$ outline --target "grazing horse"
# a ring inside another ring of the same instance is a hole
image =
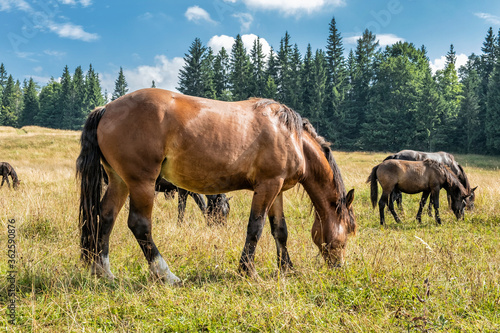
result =
[[[454,173],[445,165],[430,159],[422,161],[388,160],[374,167],[366,182],[371,184],[371,201],[374,208],[378,197],[378,190],[377,179],[381,186],[383,191],[379,202],[380,224],[383,225],[385,221],[384,212],[386,204],[398,224],[400,220],[394,209],[393,200],[389,200],[391,192],[396,188],[405,193],[412,194],[423,192],[423,193],[416,219],[421,223],[421,212],[430,193],[434,206],[436,223],[441,224],[441,220],[439,214],[439,193],[441,188],[444,188],[451,197],[451,207],[457,219],[463,218],[464,214],[465,202],[468,194]]]
[[[442,151],[433,153],[410,150],[403,150],[395,154],[389,156],[384,159],[384,161],[391,159],[414,161],[422,161],[426,159],[430,159],[442,163],[450,168],[452,172],[456,175],[467,192],[470,196],[466,199],[466,208],[470,210],[474,209],[475,193],[477,187],[471,188],[468,178],[461,165],[457,163],[453,155]],[[402,199],[401,192],[396,189],[391,195],[392,201],[397,201],[398,207],[402,208]],[[431,215],[431,210],[432,198],[429,203],[429,215]],[[450,198],[448,196],[448,202],[450,202]]]
[[[186,205],[188,195],[192,197],[202,212],[206,216],[208,224],[226,224],[230,209],[229,200],[225,194],[207,195],[207,202],[204,201],[203,195],[186,190],[178,187],[164,179],[160,177],[157,180],[155,187],[155,191],[164,193],[165,199],[172,198],[177,191],[178,195],[178,223],[182,223],[183,221]]]
[[[0,174],[2,177],[2,181],[0,187],[3,186],[5,181],[6,181],[9,188],[10,188],[9,175],[12,179],[13,185],[13,188],[18,188],[16,187],[20,184],[20,180],[18,178],[17,174],[14,169],[9,163],[5,162],[0,162]]]
[[[313,240],[329,267],[342,265],[348,236],[357,230],[352,205],[355,190],[346,192],[341,175],[328,143],[318,135],[310,123],[285,105],[266,99],[253,99],[236,102],[224,102],[189,96],[151,87],[127,94],[92,112],[85,123],[81,138],[81,150],[76,166],[81,185],[80,206],[80,223],[82,259],[91,265],[93,273],[112,277],[109,261],[109,237],[117,215],[129,194],[130,202],[128,225],[140,245],[153,275],[171,284],[181,281],[172,273],[153,241],[151,219],[156,180],[159,175],[177,186],[197,193],[214,194],[243,189],[252,190],[253,195],[245,242],[239,264],[240,271],[251,277],[258,277],[254,264],[254,253],[268,215],[276,245],[278,266],[284,271],[293,268],[287,249],[287,228],[283,211],[283,192],[300,183],[308,194],[315,209],[315,219],[311,231]],[[109,178],[109,184],[101,202],[101,160]]]

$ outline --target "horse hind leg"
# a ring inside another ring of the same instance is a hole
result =
[[[433,191],[431,194],[431,199],[433,202],[435,213],[435,219],[437,224],[441,224],[441,219],[439,213],[439,188],[437,191]]]
[[[277,251],[277,263],[282,272],[286,272],[293,269],[293,265],[290,259],[286,245],[288,236],[287,227],[283,210],[283,195],[284,194],[280,193],[269,210],[268,215],[270,223],[271,228],[271,232],[275,240]]]
[[[422,196],[420,201],[419,208],[416,218],[419,223],[421,223],[421,217],[422,211],[425,206],[425,204],[430,193],[430,192],[426,192],[428,191],[422,193]],[[429,203],[429,211],[431,207],[431,203]]]
[[[130,196],[130,210],[128,220],[128,226],[134,235],[150,267],[150,270],[154,277],[158,278],[172,285],[178,284],[182,281],[171,272],[167,264],[161,255],[152,238],[152,231],[151,216],[154,200],[154,179],[150,182],[144,180],[129,184]]]
[[[394,218],[397,223],[400,223],[401,221],[394,208],[394,202],[392,200],[388,200],[388,205],[389,209],[392,214]]]
[[[109,254],[109,238],[117,216],[124,204],[128,194],[128,190],[125,184],[114,171],[108,168],[109,178],[109,184],[101,203],[100,226],[98,240],[98,255],[96,259],[92,264],[91,270],[93,274],[100,276],[105,276],[111,279],[115,278],[110,269]]]

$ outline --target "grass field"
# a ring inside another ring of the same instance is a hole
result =
[[[466,212],[465,220],[457,221],[447,207],[444,190],[441,199],[442,225],[436,226],[433,217],[423,216],[422,225],[414,220],[420,196],[404,195],[405,214],[398,225],[388,213],[386,227],[379,226],[378,211],[371,208],[368,185],[365,181],[372,168],[389,153],[334,153],[347,188],[356,188],[354,206],[358,227],[358,234],[347,245],[347,264],[339,269],[327,270],[311,238],[312,219],[308,197],[300,187],[285,193],[285,210],[289,233],[288,248],[297,272],[281,277],[275,265],[276,250],[268,224],[258,245],[255,264],[262,281],[249,280],[238,275],[237,267],[244,240],[250,207],[251,191],[233,192],[228,226],[207,228],[200,212],[190,198],[183,226],[176,223],[176,200],[166,201],[161,195],[157,196],[153,216],[153,230],[156,243],[173,272],[183,280],[183,287],[171,287],[151,281],[144,257],[126,224],[127,206],[120,214],[111,237],[110,261],[116,280],[112,282],[91,276],[79,262],[78,191],[75,176],[75,160],[79,152],[79,133],[28,127],[18,130],[0,127],[0,161],[7,161],[14,166],[22,182],[18,190],[0,188],[0,272],[0,327],[13,332],[278,332],[500,332],[500,158],[471,155],[454,157],[464,166],[473,186],[478,186],[475,212]],[[9,224],[15,228],[16,257],[13,274],[8,264]],[[11,276],[15,276],[15,325],[10,324],[8,290],[12,283]]]

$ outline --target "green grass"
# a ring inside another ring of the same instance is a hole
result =
[[[237,267],[245,236],[252,192],[240,191],[231,193],[231,213],[226,227],[207,227],[193,201],[189,199],[184,225],[176,224],[176,200],[166,201],[161,195],[157,197],[153,215],[153,230],[156,243],[174,273],[183,280],[183,286],[173,288],[152,280],[140,248],[126,225],[127,205],[120,213],[111,237],[111,265],[117,279],[112,282],[91,276],[79,261],[77,218],[78,192],[74,172],[75,160],[79,151],[79,133],[27,127],[22,132],[0,127],[0,159],[14,165],[22,183],[17,191],[0,188],[0,256],[0,327],[13,332],[131,332],[395,332],[498,332],[500,328],[500,184],[500,158],[472,155],[457,155],[457,160],[464,165],[473,186],[478,186],[475,212],[467,212],[464,221],[457,221],[445,204],[446,200],[442,192],[442,226],[436,226],[433,217],[423,216],[422,225],[414,220],[420,196],[403,195],[405,211],[402,224],[396,224],[390,214],[386,214],[387,225],[380,228],[377,210],[372,210],[369,198],[369,186],[365,182],[370,170],[385,157],[387,153],[334,153],[347,187],[356,189],[355,209],[359,232],[347,244],[347,264],[339,269],[327,269],[309,235],[312,222],[309,200],[301,188],[293,189],[285,193],[285,210],[289,233],[288,247],[297,272],[282,277],[276,267],[276,249],[267,224],[257,249],[255,265],[262,279],[258,282],[238,275]],[[15,325],[8,324],[7,314],[7,219],[15,219],[17,248],[17,316]]]

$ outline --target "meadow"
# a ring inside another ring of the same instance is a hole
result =
[[[454,155],[459,163],[463,165],[473,187],[478,185],[475,211],[466,212],[465,219],[458,221],[447,207],[444,189],[441,194],[442,225],[436,225],[434,218],[423,214],[422,224],[415,221],[420,195],[403,195],[404,213],[400,225],[387,213],[385,227],[379,225],[378,209],[372,209],[369,197],[369,186],[365,182],[372,168],[390,153],[333,152],[347,188],[355,188],[354,208],[358,225],[357,235],[348,241],[346,264],[340,269],[327,269],[309,235],[313,219],[309,200],[302,188],[297,187],[285,193],[285,210],[289,234],[288,247],[296,271],[283,277],[277,269],[275,244],[268,223],[258,244],[255,263],[262,280],[252,280],[241,276],[237,269],[246,231],[252,194],[248,191],[231,192],[231,211],[227,226],[208,227],[194,202],[189,198],[184,225],[177,224],[177,202],[157,195],[153,215],[153,235],[157,245],[173,272],[183,280],[183,286],[173,287],[156,282],[150,277],[146,261],[126,223],[127,205],[120,214],[110,239],[110,267],[117,278],[113,281],[93,277],[79,261],[78,185],[75,179],[75,161],[79,151],[79,132],[27,127],[20,129],[0,127],[0,161],[7,161],[15,167],[21,181],[19,189],[0,188],[0,327],[10,332],[371,332],[499,332],[500,325],[500,157],[473,155]],[[9,230],[15,230],[16,263],[9,267],[7,250]],[[15,323],[11,324],[9,314],[11,276],[15,276]]]

